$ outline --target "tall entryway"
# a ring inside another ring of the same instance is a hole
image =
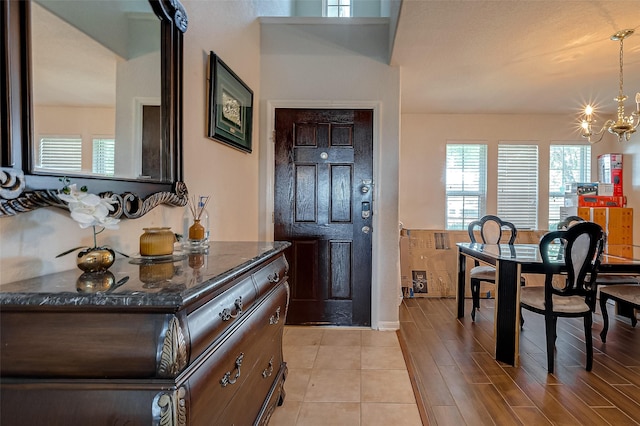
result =
[[[372,235],[373,193],[373,110],[335,109],[283,109],[275,109],[274,239],[293,242],[286,255],[290,265],[289,278],[291,289],[290,305],[287,317],[287,324],[313,324],[359,326],[371,326]]]

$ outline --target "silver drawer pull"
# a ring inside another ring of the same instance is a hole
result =
[[[280,319],[280,308],[279,306],[276,310],[275,314],[272,315],[269,320],[269,324],[271,325],[278,324],[278,323]]]
[[[228,308],[223,309],[223,311],[219,313],[219,315],[222,319],[223,321],[227,321],[232,318],[234,319],[238,317],[242,312],[242,310],[243,304],[241,296],[235,300],[234,306],[236,311],[235,314],[231,312],[232,311]]]
[[[262,377],[265,378],[269,377],[272,375],[273,369],[273,356],[272,356],[269,362],[268,366],[262,373]]]
[[[267,278],[270,283],[277,283],[279,280],[280,279],[278,271],[276,271],[272,274],[274,275],[269,275]]]
[[[241,353],[237,358],[235,362],[235,366],[234,370],[237,370],[237,372],[233,378],[230,378],[233,371],[226,372],[222,379],[220,381],[222,387],[226,387],[228,384],[232,384],[232,385],[236,383],[241,374],[240,368],[243,361],[244,353]]]

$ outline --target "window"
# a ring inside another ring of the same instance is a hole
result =
[[[95,138],[93,141],[93,152],[92,173],[109,176],[113,176],[115,173],[115,140],[106,138]]]
[[[564,206],[565,184],[581,182],[590,182],[591,145],[550,145],[549,185],[549,230],[554,230],[561,219],[561,215],[560,208]]]
[[[478,219],[486,213],[486,178],[487,144],[446,144],[446,229],[455,230],[464,230],[469,222]]]
[[[79,137],[42,137],[39,142],[39,149],[37,159],[36,169],[52,169],[70,172],[82,171],[82,139]]]
[[[327,17],[351,17],[352,12],[351,7],[351,0],[325,0],[325,5],[324,9]]]
[[[538,145],[520,145],[498,144],[498,177],[497,214],[501,219],[511,222],[519,229],[537,229],[538,173]]]

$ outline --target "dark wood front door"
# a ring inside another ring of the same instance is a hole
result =
[[[291,293],[287,324],[322,324],[367,326],[371,324],[371,297],[373,184],[372,180],[373,138],[373,110],[275,109],[275,198],[274,231],[275,239],[293,242],[286,255],[290,264],[289,281]]]

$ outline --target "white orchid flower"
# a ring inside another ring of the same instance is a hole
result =
[[[80,246],[66,251],[55,257],[60,257],[82,248],[90,249],[94,249],[98,248],[97,239],[97,235],[107,229],[118,229],[118,224],[120,220],[109,216],[110,212],[115,210],[114,204],[117,202],[113,197],[104,198],[92,193],[88,193],[85,188],[79,190],[76,184],[66,185],[64,189],[58,192],[58,197],[63,201],[67,203],[71,216],[79,225],[82,229],[93,227],[93,247]],[[127,255],[112,249],[108,249],[127,257]],[[63,183],[67,184],[69,179],[60,179]],[[96,227],[103,228],[98,231]]]
[[[103,198],[98,195],[78,190],[76,183],[68,186],[69,193],[59,193],[59,198],[68,203],[68,207],[71,213],[71,217],[77,222],[82,229],[94,226],[99,226],[110,229],[118,229],[119,220],[109,216],[109,212],[116,209],[112,204],[116,202],[111,198]]]

